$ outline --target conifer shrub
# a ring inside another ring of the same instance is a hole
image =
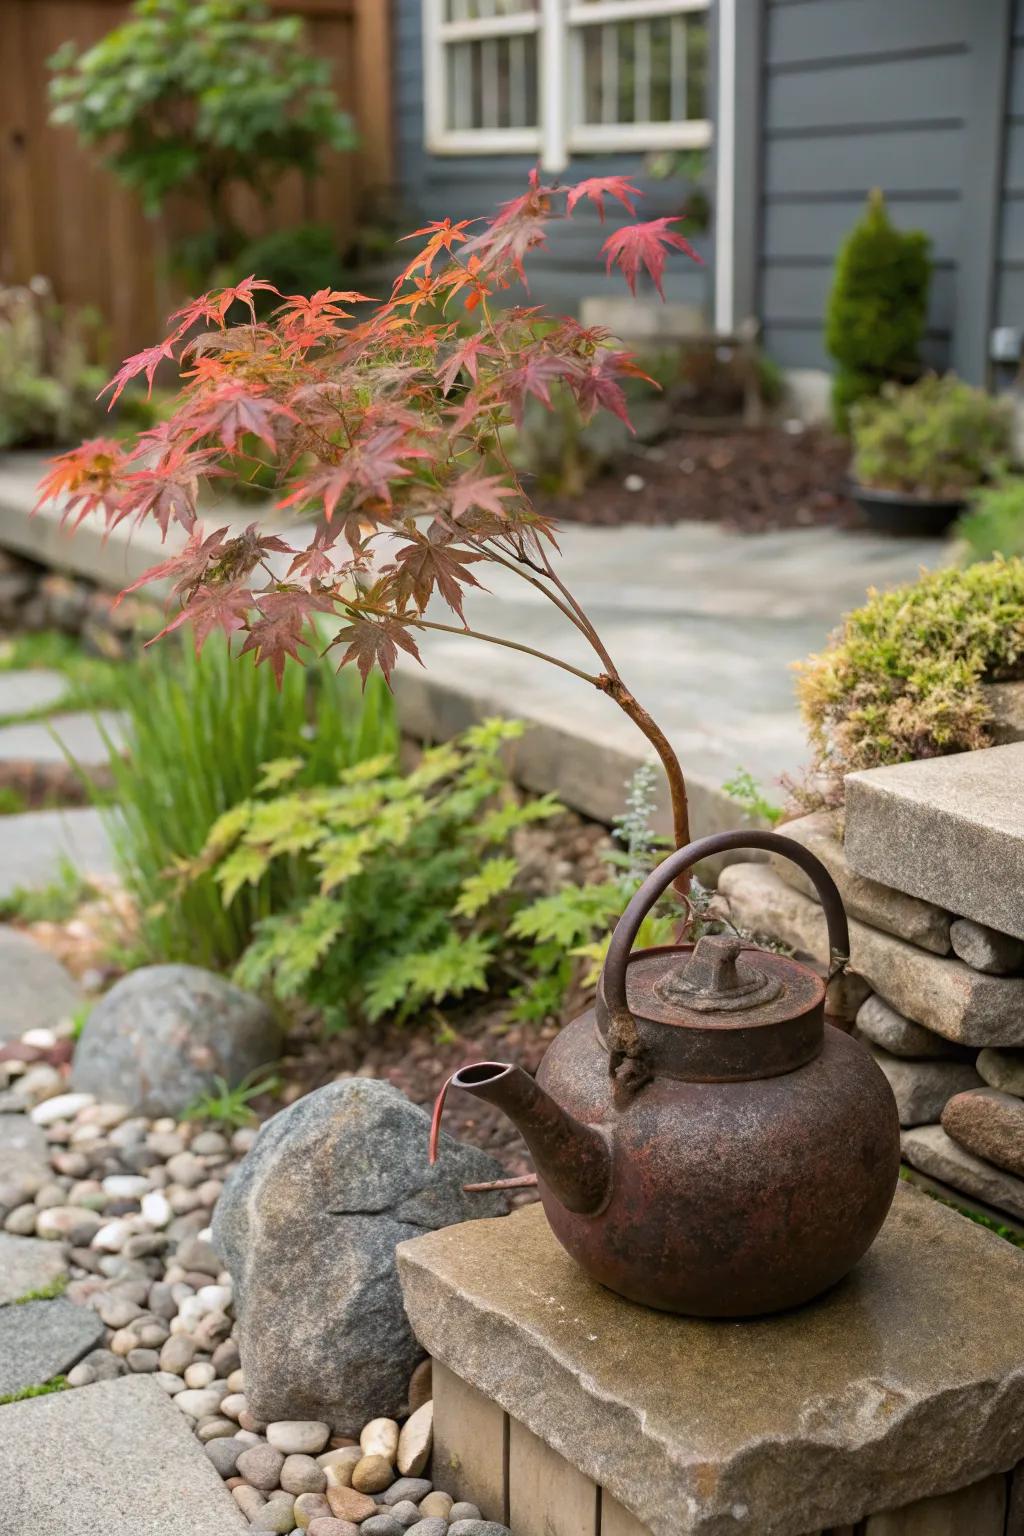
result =
[[[909,382],[920,369],[920,347],[925,328],[931,273],[930,240],[922,231],[899,231],[891,223],[881,191],[874,190],[863,215],[840,246],[826,315],[825,346],[837,365],[832,388],[833,415],[839,431],[847,431],[850,409],[858,400],[877,394],[888,380]]]
[[[999,400],[951,375],[929,375],[906,387],[886,385],[880,397],[859,402],[851,412],[854,476],[860,485],[929,498],[956,498],[1004,470],[1012,455],[1012,408],[1006,400]]]
[[[798,694],[814,752],[813,771],[825,803],[840,803],[844,774],[883,765],[981,748],[991,744],[992,714],[982,684],[1024,677],[1024,561],[997,559],[968,567],[927,572],[917,582],[882,593],[873,590],[865,606],[847,615],[825,650],[799,666]]]

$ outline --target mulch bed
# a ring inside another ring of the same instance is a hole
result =
[[[849,528],[863,526],[862,514],[843,489],[850,453],[848,442],[823,428],[791,430],[781,424],[761,428],[724,431],[682,430],[651,446],[639,445],[591,484],[580,498],[553,496],[537,499],[538,509],[562,521],[601,526],[629,524],[664,525],[690,521],[719,523],[730,531],[747,534],[822,525]]]

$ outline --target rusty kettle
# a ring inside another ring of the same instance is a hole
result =
[[[464,1066],[448,1084],[499,1105],[519,1127],[533,1156],[546,1217],[561,1243],[590,1277],[628,1299],[667,1311],[707,1317],[740,1317],[768,1313],[809,1300],[843,1277],[867,1250],[885,1218],[896,1187],[900,1156],[898,1116],[890,1085],[861,1043],[825,1022],[825,981],[805,964],[725,936],[631,952],[642,920],[660,894],[691,864],[726,850],[746,847],[770,850],[795,861],[813,880],[826,913],[833,975],[848,958],[848,927],[839,892],[824,866],[806,849],[777,833],[746,831],[705,837],[670,855],[644,882],[616,924],[593,1007],[563,1030],[550,1047],[534,1080],[516,1065],[488,1062]]]

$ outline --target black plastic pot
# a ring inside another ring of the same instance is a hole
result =
[[[928,498],[897,491],[890,491],[862,486],[851,480],[848,485],[849,493],[863,511],[870,526],[882,532],[904,537],[941,536],[966,509],[966,501],[962,498]]]

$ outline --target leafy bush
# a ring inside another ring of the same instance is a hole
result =
[[[976,491],[970,498],[970,509],[958,522],[956,532],[966,547],[966,557],[969,562],[988,560],[997,555],[1012,557],[1024,555],[1024,476],[1006,476]]]
[[[94,427],[100,413],[95,399],[104,382],[104,371],[95,364],[95,327],[86,316],[71,316],[60,309],[46,280],[38,277],[27,287],[0,288],[0,449],[41,444],[50,445],[72,442]]]
[[[409,1015],[502,982],[524,1017],[538,1018],[557,1013],[583,948],[606,935],[629,894],[647,868],[646,845],[634,835],[624,878],[560,890],[533,900],[522,884],[515,844],[520,829],[559,814],[561,807],[553,796],[519,800],[512,789],[501,751],[523,732],[520,724],[493,718],[470,729],[456,741],[425,751],[418,765],[403,774],[391,753],[356,764],[335,783],[296,785],[297,761],[289,758],[267,763],[258,790],[232,806],[213,826],[202,852],[186,872],[191,879],[215,879],[228,909],[254,886],[264,885],[284,868],[299,885],[294,900],[276,905],[260,921],[235,973],[245,986],[269,989],[282,1003],[301,998],[318,1008],[330,1027]],[[653,919],[646,932],[664,936],[664,919]]]
[[[861,219],[844,240],[837,255],[834,282],[826,311],[825,346],[838,365],[832,388],[833,415],[838,429],[845,432],[851,405],[878,392],[887,381],[914,379],[920,367],[919,352],[924,332],[931,274],[930,241],[924,233],[898,231],[890,222],[881,191],[873,191]]]
[[[200,877],[183,886],[173,876],[200,852],[216,819],[254,791],[266,761],[290,754],[297,785],[333,784],[341,770],[396,747],[397,731],[390,697],[379,678],[361,696],[356,679],[337,675],[326,661],[309,673],[289,668],[278,695],[271,672],[257,670],[248,656],[233,660],[224,646],[207,647],[199,658],[176,651],[145,655],[136,666],[125,668],[121,707],[127,712],[126,752],[111,751],[111,769],[118,807],[109,817],[119,872],[139,908],[141,953],[146,960],[188,960],[213,968],[231,966],[250,942],[256,923],[307,889],[306,877],[293,861],[281,860],[271,878],[250,883],[228,908],[210,876]]]
[[[291,167],[312,175],[323,149],[350,149],[355,141],[350,118],[339,109],[331,87],[329,63],[308,51],[300,17],[274,14],[264,0],[136,0],[128,19],[83,53],[68,42],[51,60],[52,122],[72,126],[85,144],[107,146],[106,164],[141,197],[146,212],[156,215],[170,194],[183,191],[204,206],[216,241],[215,258],[230,256],[244,241],[232,221],[226,199],[231,186],[242,185],[267,199],[277,176]]]
[[[956,497],[1003,468],[1012,451],[1012,409],[1008,402],[999,400],[951,375],[929,375],[908,387],[887,386],[880,399],[862,401],[852,412],[855,479],[865,486],[934,498]]]
[[[990,744],[991,715],[980,685],[984,682],[1010,679],[1024,674],[1024,561],[998,559],[962,570],[948,569],[924,574],[918,582],[883,593],[873,592],[866,606],[847,615],[827,649],[801,665],[797,690],[815,754],[814,768],[823,776],[827,798],[839,799],[843,774],[886,764],[980,748]]]

